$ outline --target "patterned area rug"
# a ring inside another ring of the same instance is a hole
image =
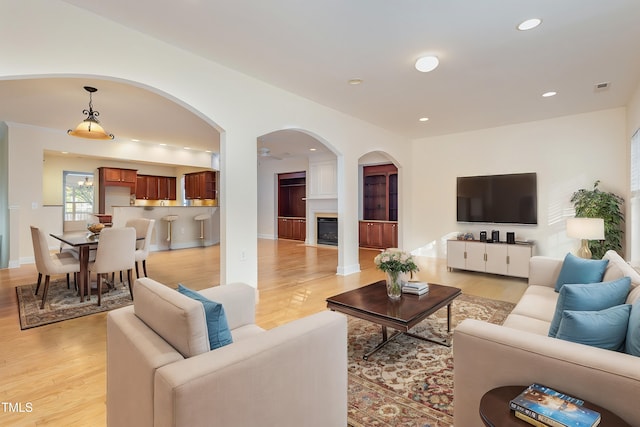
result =
[[[44,284],[44,277],[38,295],[35,295],[36,284],[20,286],[16,287],[21,328],[23,330],[92,314],[111,310],[131,304],[132,302],[127,284],[117,283],[116,289],[112,289],[102,295],[101,307],[97,305],[97,296],[93,295],[89,301],[85,296],[85,301],[81,304],[79,296],[73,288],[73,282],[71,289],[67,289],[66,280],[57,280],[50,283],[45,309],[40,309]]]
[[[348,421],[351,427],[447,427],[453,425],[453,357],[451,348],[403,335],[398,336],[366,361],[362,359],[363,354],[375,347],[381,340],[381,327],[367,321],[349,317],[349,387],[348,391],[349,407]],[[473,318],[501,325],[513,308],[514,304],[462,294],[452,304],[452,329],[465,318]],[[415,327],[411,332],[424,336],[441,340],[446,338],[446,308],[443,308]],[[394,331],[389,329],[390,336]]]

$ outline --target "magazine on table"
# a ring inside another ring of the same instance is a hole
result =
[[[584,402],[583,400],[564,394],[545,386],[538,384],[532,384],[516,397],[510,401],[510,408],[531,418],[531,419],[552,427],[592,427],[597,426],[600,422],[600,414],[583,406]]]

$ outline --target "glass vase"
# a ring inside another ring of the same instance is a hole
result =
[[[386,284],[387,294],[390,299],[394,300],[398,300],[401,298],[403,282],[406,276],[400,272],[394,271],[386,271]]]

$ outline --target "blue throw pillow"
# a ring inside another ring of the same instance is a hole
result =
[[[203,304],[207,323],[208,333],[210,344],[210,349],[213,350],[232,343],[232,337],[222,304],[210,300],[199,293],[183,286],[182,284],[178,284],[178,290],[179,292],[195,300],[199,301]]]
[[[555,289],[558,293],[564,284],[575,284],[594,283],[602,281],[604,273],[609,261],[608,259],[600,260],[592,260],[580,258],[570,253],[565,256],[561,270],[556,283]]]
[[[632,305],[626,337],[625,348],[625,352],[632,355],[640,356],[640,298]]]
[[[631,282],[629,277],[624,277],[613,281],[607,282],[583,284],[565,284],[560,290],[559,296],[556,305],[556,309],[550,326],[549,333],[549,337],[556,337],[559,326],[564,310],[585,311],[598,311],[625,303],[628,294],[630,290]]]
[[[598,311],[564,311],[557,334],[557,338],[610,350],[619,351],[624,349],[624,343],[627,331],[631,305],[625,304]]]

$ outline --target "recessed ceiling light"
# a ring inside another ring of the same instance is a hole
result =
[[[184,150],[191,150],[191,148],[186,146],[182,148],[186,149]]]
[[[415,64],[416,69],[421,72],[429,72],[433,70],[438,67],[439,63],[439,59],[435,56],[426,56],[418,58]]]
[[[542,22],[542,20],[538,18],[533,18],[524,21],[520,23],[517,27],[517,29],[521,31],[525,31],[533,29],[540,25]]]
[[[314,148],[310,148],[309,151],[315,151],[318,149]]]
[[[158,145],[163,146],[167,146],[167,144],[165,143],[161,143]]]
[[[140,140],[138,139],[131,139],[132,142],[140,142]]]
[[[363,81],[363,80],[359,78],[355,78],[348,80],[348,82],[351,85],[359,85],[364,82]]]
[[[542,94],[542,97],[551,97],[557,95],[557,92],[555,91],[548,91],[550,92],[546,92]]]
[[[421,122],[425,122],[429,120],[429,118],[427,117],[423,117],[418,120]]]

